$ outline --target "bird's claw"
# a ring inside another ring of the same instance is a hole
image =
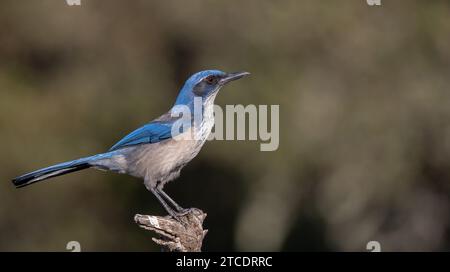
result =
[[[176,212],[177,216],[184,216],[191,212],[193,210],[190,208],[187,208],[180,210]]]
[[[171,217],[180,223],[183,224],[183,222],[182,217],[183,217],[192,211],[191,207],[186,209],[182,209],[178,211],[172,211],[170,214]]]

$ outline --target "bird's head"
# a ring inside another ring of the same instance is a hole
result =
[[[224,85],[230,82],[241,78],[250,74],[251,73],[245,72],[227,73],[217,70],[206,70],[194,74],[187,80],[179,94],[176,101],[176,105],[184,104],[188,104],[193,101],[194,97],[202,97],[204,100],[209,97],[216,94]]]

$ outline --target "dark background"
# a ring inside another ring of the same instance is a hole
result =
[[[180,178],[166,187],[168,192],[184,206],[198,207],[209,213],[204,226],[210,230],[203,246],[206,251],[300,251],[364,251],[368,240],[380,241],[383,251],[450,250],[450,91],[450,1],[382,1],[382,7],[369,7],[364,0],[342,1],[293,0],[289,1],[105,1],[81,0],[82,6],[68,6],[63,0],[21,1],[1,1],[0,20],[0,251],[64,251],[67,241],[80,241],[83,251],[156,251],[149,233],[139,229],[133,221],[134,213],[165,214],[158,202],[137,179],[123,175],[88,170],[16,190],[9,181],[13,177],[44,166],[105,151],[125,134],[168,110],[186,78],[198,70],[250,71],[252,76],[226,87],[216,99],[216,104],[280,104],[280,146],[276,152],[260,152],[257,141],[209,141],[195,160],[184,169]]]

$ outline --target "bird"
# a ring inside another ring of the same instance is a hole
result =
[[[249,72],[240,72],[228,73],[218,70],[205,70],[196,73],[189,77],[181,89],[173,106],[166,113],[130,133],[116,143],[106,152],[50,166],[17,177],[11,180],[18,189],[47,179],[90,168],[126,174],[142,179],[145,186],[158,200],[170,216],[177,218],[187,213],[190,209],[184,209],[167,194],[163,191],[164,185],[180,176],[180,170],[198,154],[208,137],[214,125],[214,115],[213,111],[215,98],[221,88],[232,81],[248,76]],[[186,117],[183,111],[192,113]]]

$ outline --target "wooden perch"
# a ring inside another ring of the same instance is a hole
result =
[[[170,216],[163,216],[165,217],[157,216],[136,214],[134,218],[135,222],[141,227],[154,232],[158,234],[158,238],[153,237],[152,240],[156,243],[161,246],[163,251],[192,252],[200,252],[203,240],[208,230],[203,230],[203,222],[207,214],[196,208],[192,208],[185,214],[175,219]]]

